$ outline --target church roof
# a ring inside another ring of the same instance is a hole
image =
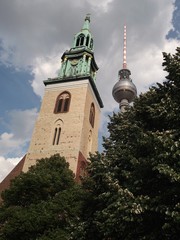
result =
[[[1,194],[4,190],[9,188],[12,178],[13,179],[19,175],[22,171],[24,163],[26,156],[26,154],[20,161],[13,169],[5,178],[0,184],[0,201],[2,201],[1,196]]]

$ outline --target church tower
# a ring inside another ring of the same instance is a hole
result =
[[[82,28],[80,32],[75,35],[72,48],[69,50],[65,51],[61,58],[62,60],[61,67],[57,78],[50,78],[44,81],[45,91],[39,115],[36,122],[29,149],[25,159],[23,170],[25,173],[30,166],[36,164],[36,160],[50,156],[58,153],[66,158],[66,161],[69,162],[70,168],[75,174],[77,179],[81,175],[82,175],[90,152],[94,153],[98,147],[98,133],[100,114],[100,109],[104,107],[96,86],[96,73],[98,69],[94,56],[94,44],[92,35],[89,28],[90,20],[90,16],[87,14]]]

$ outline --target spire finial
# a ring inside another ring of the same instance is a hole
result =
[[[126,54],[126,48],[127,44],[126,37],[126,25],[124,25],[124,33],[123,48],[123,69],[127,69]]]
[[[87,14],[86,15],[85,21],[88,20],[89,20],[90,23],[90,15],[92,14],[89,13]]]
[[[84,24],[82,30],[89,30],[90,16],[89,12],[88,15],[87,13],[84,21]]]

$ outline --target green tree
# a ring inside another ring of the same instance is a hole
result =
[[[57,240],[61,239],[62,240],[69,239],[70,235],[71,227],[74,223],[78,221],[78,217],[81,212],[82,191],[80,186],[75,183],[74,179],[74,175],[68,167],[68,163],[63,158],[58,155],[55,155],[51,157],[39,160],[35,166],[32,166],[28,172],[20,174],[12,183],[9,189],[3,192],[2,197],[4,201],[0,208],[0,240],[35,240],[47,240],[52,239]]]
[[[162,84],[157,83],[156,86],[151,87],[148,92],[139,96],[135,101],[133,107],[129,109],[123,114],[119,113],[112,116],[108,125],[110,136],[104,140],[104,152],[101,154],[92,155],[89,170],[89,176],[84,183],[83,186],[87,193],[87,198],[84,204],[84,214],[82,220],[74,234],[74,239],[97,239],[110,240],[121,239],[132,240],[136,239],[141,240],[145,239],[152,240],[159,239],[166,240],[179,240],[180,226],[180,113],[180,48],[177,48],[176,54],[173,55],[164,53],[164,61],[163,65],[168,73],[167,80]]]

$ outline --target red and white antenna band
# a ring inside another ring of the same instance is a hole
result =
[[[124,25],[124,36],[123,49],[123,69],[126,69],[127,68],[126,55],[126,48],[127,44],[126,37],[126,25]]]

